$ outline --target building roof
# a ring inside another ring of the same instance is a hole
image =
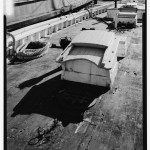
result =
[[[114,37],[114,33],[105,31],[97,30],[86,30],[88,31],[83,31],[72,40],[72,44],[74,45],[83,46],[89,46],[94,47],[105,48],[109,47],[110,44]]]

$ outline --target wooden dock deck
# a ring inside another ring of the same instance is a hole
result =
[[[7,150],[143,150],[143,96],[142,89],[143,88],[142,79],[142,23],[138,24],[137,28],[124,31],[116,31],[111,28],[111,22],[108,21],[104,22],[101,18],[106,16],[106,13],[99,15],[97,20],[93,19],[86,20],[52,36],[52,43],[57,45],[57,47],[49,48],[48,54],[38,59],[22,63],[20,62],[16,62],[12,65],[8,65],[6,69],[7,77],[7,146]],[[127,36],[129,43],[126,57],[119,61],[119,68],[117,76],[114,83],[114,87],[111,91],[102,87],[91,86],[69,82],[64,82],[60,81],[60,75],[52,78],[54,74],[61,70],[59,66],[61,65],[55,62],[56,57],[63,51],[59,46],[59,41],[60,37],[68,36],[72,38],[80,32],[83,27],[86,28],[92,28],[111,31],[115,32],[118,35]],[[69,109],[67,103],[76,103],[77,106],[81,106],[85,102],[92,102],[96,97],[97,99],[96,104],[90,108],[82,108]],[[66,100],[62,95],[66,94]],[[81,101],[77,103],[76,101],[81,99]]]

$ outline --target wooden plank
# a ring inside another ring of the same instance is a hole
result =
[[[69,54],[70,55],[89,55],[103,57],[105,50],[101,48],[93,47],[89,47],[86,45],[84,46],[74,46],[71,50]]]
[[[110,78],[110,74],[109,70],[99,67],[98,67],[94,64],[91,65],[91,70],[92,74],[98,75],[105,76],[109,78]]]
[[[98,76],[86,74],[73,72],[66,71],[65,70],[62,74],[61,78],[67,80],[77,82],[89,84],[96,85],[100,86],[109,87],[111,81],[110,80],[108,77]]]
[[[84,45],[86,44],[87,46],[91,46],[90,45],[95,47],[106,48],[110,45],[111,42],[114,37],[114,33],[100,30],[96,30],[92,31],[90,30],[88,31],[83,31],[72,40],[72,44],[77,45]]]
[[[66,56],[63,60],[64,62],[74,60],[79,60],[77,59],[83,60],[81,59],[88,60],[94,63],[98,66],[102,58],[97,56],[85,55],[70,55]]]
[[[102,63],[104,64],[104,68],[111,69],[112,68],[114,64],[117,59],[117,52],[120,39],[121,38],[116,37],[110,46],[105,52]]]
[[[107,147],[108,143],[111,133],[111,131],[113,123],[114,116],[111,116],[109,113],[109,111],[106,111],[102,106],[102,109],[101,109],[105,116],[104,120],[106,121],[99,123],[99,124],[96,129],[95,131],[92,139],[88,146],[89,150],[107,150]]]
[[[95,136],[96,132],[97,134],[96,127],[97,125],[101,124],[101,120],[99,120],[99,116],[100,117],[102,112],[101,111],[101,105],[99,105],[99,104],[101,100],[101,98],[99,98],[96,103],[96,105],[91,109],[93,110],[89,110],[86,114],[91,113],[90,115],[92,116],[89,116],[93,119],[91,119],[91,123],[89,123],[89,125],[86,131],[81,137],[79,142],[76,146],[74,150],[85,150],[89,149],[89,145],[92,140],[93,140],[93,136]]]
[[[64,63],[63,62],[64,70],[66,70],[71,71],[84,73],[86,74],[99,75],[104,76],[109,78],[110,77],[110,73],[109,70],[103,69],[104,68],[99,68],[98,66],[91,62],[87,60],[71,60],[73,61],[68,61]]]
[[[133,136],[135,136],[134,139],[134,149],[143,149],[143,108],[142,103],[141,101],[141,105],[139,105],[136,118],[137,118],[136,121],[135,135]]]
[[[78,146],[78,149],[76,150],[85,150],[89,149],[90,150],[90,148],[96,150],[96,148],[99,148],[94,144],[96,144],[95,139],[97,139],[99,134],[99,130],[103,123],[101,118],[104,116],[102,114],[105,112],[102,112],[103,103],[100,98],[99,98],[97,102],[92,111],[93,112],[95,112],[92,115],[92,123],[95,125],[89,125],[89,126],[86,133],[85,134],[80,143]],[[92,144],[92,148],[91,146]]]
[[[113,131],[112,129],[110,140],[108,144],[108,148],[106,149],[119,149],[121,145],[122,140],[121,142],[122,136],[122,132],[121,128],[118,127],[118,125],[117,123],[114,127]]]
[[[117,61],[114,66],[110,71],[110,76],[111,84],[110,86],[112,89],[115,79],[116,76],[118,71],[118,67],[119,63]]]
[[[135,129],[135,125],[136,115],[137,109],[132,106],[132,107],[127,105],[125,106],[124,106],[126,113],[126,122],[123,135],[122,138],[122,143],[121,147],[123,150],[127,149],[130,150],[134,149],[134,145]]]
[[[125,57],[127,53],[127,45],[128,47],[127,41],[127,37],[121,37],[120,35],[120,40],[117,53],[117,57]]]
[[[64,59],[69,53],[72,48],[72,45],[70,43],[63,52],[56,58],[56,62],[60,62],[59,63],[63,61],[63,57]]]

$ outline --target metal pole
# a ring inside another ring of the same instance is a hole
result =
[[[115,0],[115,8],[117,8],[117,0]]]
[[[97,4],[97,0],[94,0],[94,4]]]

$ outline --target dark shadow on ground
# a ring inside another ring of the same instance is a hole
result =
[[[62,47],[60,46],[55,45],[57,44],[52,44],[51,48],[58,48],[62,49]]]
[[[117,27],[118,28],[114,30],[117,32],[123,33],[127,31],[131,31],[132,29],[137,27],[138,26],[135,27],[131,25],[120,25]]]
[[[62,81],[60,75],[39,85],[37,85],[33,86],[30,90],[20,101],[15,107],[13,110],[14,112],[11,117],[14,117],[19,114],[23,115],[24,114],[30,114],[35,113],[47,116],[58,120],[61,121],[63,126],[67,126],[70,123],[78,123],[82,121],[83,121],[83,115],[84,113],[87,109],[89,105],[94,99],[107,92],[110,89],[102,87],[96,86],[95,86],[79,83],[68,81]]]
[[[120,61],[126,57],[117,57],[117,61]]]
[[[109,30],[110,31],[112,31],[113,30],[117,32],[124,33],[126,31],[130,31],[134,28],[137,28],[135,27],[130,24],[125,25],[123,24],[119,24],[119,27],[118,25],[117,30],[114,25],[115,24],[113,20],[106,17],[95,17],[95,18],[98,22],[91,25],[99,24],[97,23],[103,23],[107,25],[109,27],[105,28]]]
[[[32,59],[20,59],[15,56],[13,60],[10,60],[12,61],[8,64],[11,65],[16,65],[21,64],[32,61],[33,60],[38,59],[42,57],[44,56],[42,56]]]
[[[31,61],[33,60],[23,60],[19,59],[16,57],[12,60],[11,61],[9,64],[10,65],[16,65],[24,63]]]
[[[61,66],[45,74],[35,78],[33,78],[29,80],[22,82],[24,83],[19,84],[18,88],[22,89],[26,87],[30,87],[38,83],[44,79],[45,78],[57,72],[62,70]]]
[[[98,22],[91,25],[99,24],[97,23],[103,23],[107,25],[108,26],[107,29],[112,30],[116,29],[114,28],[114,24],[113,20],[106,17],[95,17],[95,18]]]

